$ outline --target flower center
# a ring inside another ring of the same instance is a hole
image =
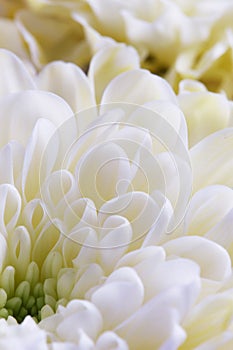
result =
[[[0,318],[6,318],[9,316],[13,316],[20,324],[27,315],[31,315],[36,321],[40,321],[41,317],[41,310],[45,303],[45,295],[43,285],[39,280],[39,270],[37,264],[33,262],[31,262],[27,270],[26,278],[22,281],[15,287],[15,269],[11,266],[7,266],[3,272],[1,276],[0,301]]]

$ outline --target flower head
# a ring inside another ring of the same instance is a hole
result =
[[[121,45],[105,48],[93,57],[87,77],[76,65],[53,61],[38,74],[32,76],[17,57],[2,49],[0,54],[1,66],[6,66],[7,70],[2,70],[0,107],[1,140],[0,165],[5,171],[0,173],[1,236],[0,315],[8,320],[2,322],[6,334],[24,334],[31,327],[35,330],[28,342],[38,339],[45,349],[73,348],[92,349],[143,349],[175,348],[196,345],[210,341],[211,335],[201,333],[198,320],[214,301],[231,302],[226,291],[231,275],[231,239],[225,230],[220,239],[216,231],[226,226],[231,217],[232,199],[232,179],[229,175],[232,168],[232,129],[221,130],[199,142],[189,151],[186,120],[179,107],[177,98],[168,84],[161,78],[138,68],[138,57],[134,49]],[[219,198],[223,198],[224,204],[211,221],[204,222],[207,205],[212,216]],[[215,333],[219,337],[230,329],[227,325],[222,328],[214,327]],[[222,150],[212,147],[216,140],[222,144]],[[186,214],[190,194],[193,175],[193,194]],[[22,325],[11,324],[12,317]],[[219,170],[213,174],[211,169],[217,165]],[[216,314],[222,311],[216,306]],[[208,167],[202,166],[208,160]],[[203,206],[195,205],[201,201]]]

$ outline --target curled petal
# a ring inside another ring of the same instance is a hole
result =
[[[183,237],[172,240],[168,242],[164,245],[167,254],[171,255],[180,256],[195,261],[200,267],[201,276],[204,278],[212,279],[216,281],[221,281],[229,277],[231,273],[231,261],[229,256],[226,250],[221,246],[202,237],[197,237],[193,236],[191,237]]]
[[[89,78],[92,85],[93,91],[95,91],[96,99],[97,103],[100,103],[102,95],[106,87],[111,80],[118,75],[126,71],[139,68],[139,58],[135,50],[131,47],[127,47],[124,45],[116,45],[108,47],[101,50],[95,54],[91,61],[88,73]]]
[[[35,89],[35,84],[32,78],[26,69],[24,65],[17,56],[16,56],[11,52],[0,48],[0,63],[1,67],[0,76],[0,96],[6,95],[10,93],[17,92],[24,90],[30,90]]]
[[[50,91],[63,98],[70,106],[75,113],[83,109],[90,107],[95,104],[95,100],[92,92],[90,84],[86,76],[81,69],[77,66],[71,63],[60,62],[53,62],[45,66],[36,78],[38,88],[43,90]]]
[[[132,103],[141,104],[155,100],[167,100],[177,104],[176,99],[174,93],[167,82],[163,79],[155,75],[151,75],[148,71],[144,70],[133,70],[126,72],[119,75],[111,81],[105,90],[101,102],[102,104],[116,102],[125,102]],[[142,94],[142,90],[144,93]]]
[[[116,333],[109,331],[102,333],[101,335],[98,339],[96,343],[96,350],[104,350],[108,349],[121,350],[127,350],[129,349],[127,344],[126,341],[119,337]]]
[[[144,290],[143,285],[140,279],[134,270],[126,267],[115,270],[108,278],[104,284],[93,293],[91,297],[91,301],[97,306],[103,316],[104,326],[106,328],[111,329],[128,317],[140,307],[143,301],[144,295]]]
[[[192,284],[180,287],[175,287],[167,291],[160,294],[152,299],[118,326],[114,330],[119,336],[126,340],[130,348],[137,350],[145,348],[149,350],[153,350],[157,348],[166,349],[177,349],[182,344],[186,337],[185,331],[183,329],[180,324],[182,319],[189,309],[194,300],[192,289],[195,285]]]
[[[217,132],[207,137],[201,141],[191,149],[191,158],[194,175],[193,187],[193,191],[195,192],[202,187],[214,184],[222,184],[231,187],[233,186],[233,180],[231,175],[233,171],[233,160],[232,156],[233,138],[233,128],[229,128]]]

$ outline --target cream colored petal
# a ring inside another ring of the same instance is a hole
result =
[[[114,77],[126,71],[139,68],[139,58],[136,52],[132,47],[128,47],[124,45],[116,45],[104,48],[97,53],[95,55],[92,59],[89,67],[88,76],[91,82],[92,88],[95,93],[97,103],[100,103],[103,93],[106,87]]]
[[[132,70],[121,74],[113,79],[106,88],[101,99],[101,103],[124,102],[139,104],[140,105],[147,102],[155,100],[167,100],[176,104],[177,104],[175,95],[168,83],[163,79],[158,76],[152,74],[145,70]]]
[[[0,272],[2,272],[2,270],[4,267],[6,262],[7,252],[8,251],[7,246],[7,242],[4,236],[2,235],[4,234],[0,234]]]
[[[185,216],[185,228],[184,226],[185,233],[192,235],[203,235],[213,228],[230,212],[233,207],[233,192],[231,188],[225,186],[219,185],[213,185],[202,189],[194,194],[190,201],[189,207]],[[222,232],[219,232],[219,238],[222,234]]]
[[[209,136],[201,141],[191,149],[191,158],[194,176],[193,181],[193,191],[194,193],[199,189],[205,186],[216,184],[223,184],[232,187],[233,185],[233,178],[231,174],[233,173],[233,160],[232,156],[233,140],[233,129],[229,128],[217,132]]]
[[[170,261],[167,261],[162,264],[154,264],[153,259],[148,259],[137,265],[135,269],[142,281],[145,289],[145,301],[147,301],[154,297],[155,295],[165,291],[171,288],[176,287],[188,285],[192,283],[197,285],[193,291],[193,294],[197,296],[200,289],[199,274],[199,269],[198,265],[187,259],[182,259],[178,258]]]
[[[184,350],[194,348],[206,341],[220,334],[226,330],[232,317],[233,308],[232,291],[233,290],[229,290],[228,292],[217,295],[210,296],[206,298],[193,309],[189,316],[184,323],[184,327],[187,333],[187,340],[180,349]]]
[[[80,298],[83,299],[88,299],[88,291],[96,287],[103,278],[104,278],[103,271],[99,265],[95,263],[96,264],[84,265],[82,267],[79,271],[79,276],[75,277],[78,279],[73,288],[70,295],[70,299]]]
[[[99,253],[99,257],[100,263],[106,273],[107,274],[111,272],[116,264],[123,255],[128,248],[132,238],[132,229],[130,224],[127,219],[119,216],[112,215],[106,219],[103,226],[100,230]]]
[[[42,267],[43,264],[46,260],[48,255],[52,250],[60,239],[61,235],[61,234],[58,230],[52,223],[53,222],[48,221],[37,234],[37,236],[31,252],[32,258],[38,265],[38,266]],[[56,259],[54,259],[54,263],[56,264]],[[59,264],[58,265],[58,267],[62,267]]]
[[[0,150],[0,169],[4,169],[5,170],[0,172],[0,183],[8,183],[14,185],[18,188],[20,187],[21,179],[21,174],[24,156],[24,149],[21,144],[15,141],[12,141],[9,143]]]
[[[108,1],[104,0],[87,0],[88,4],[90,5],[95,16],[94,21],[94,25],[99,33],[103,31],[106,36],[112,37],[119,41],[125,41],[124,30],[124,26],[121,13],[122,6],[121,2],[116,1],[112,1],[111,6]]]
[[[58,143],[55,144],[51,154],[47,155],[46,163],[45,161],[42,165],[42,159],[45,149],[46,144],[48,139],[53,135],[55,128],[53,124],[47,120],[43,119],[39,119],[36,124],[33,130],[32,135],[27,146],[25,153],[24,163],[22,171],[22,191],[27,202],[39,195],[40,187],[44,180],[49,175],[53,168],[58,152]]]
[[[231,261],[229,256],[226,250],[221,246],[204,238],[200,237],[193,236],[191,237],[183,237],[172,240],[164,244],[164,248],[166,251],[168,256],[176,256],[183,257],[195,261],[200,268],[200,272],[202,277],[207,279],[211,279],[217,281],[222,281],[230,276],[231,272]]]
[[[108,349],[121,350],[127,350],[129,349],[127,344],[126,341],[118,336],[114,332],[108,331],[101,334],[96,343],[96,350],[104,350]]]
[[[90,198],[94,202],[96,207],[98,208],[106,201],[117,196],[118,188],[118,182],[121,180],[128,182],[130,177],[130,166],[128,158],[123,149],[115,143],[107,142],[103,142],[103,143],[92,148],[84,155],[77,165],[76,176],[78,182],[79,190],[82,196]]]
[[[159,216],[161,212],[161,209],[153,199],[152,197],[147,194],[143,192],[133,192],[129,192],[123,195],[121,195],[107,202],[100,208],[99,219],[101,224],[111,215],[119,215],[124,217],[131,223],[132,229],[133,234],[132,241],[135,241],[139,239],[144,237],[149,231],[153,227],[155,227],[158,223]]]
[[[233,213],[233,209],[231,209],[223,218],[219,223],[218,223],[209,231],[205,234],[205,237],[216,242],[217,243],[223,246],[228,252],[231,257],[232,261],[233,259],[233,246],[232,227]]]
[[[1,233],[2,235],[3,233],[6,238],[11,231],[15,229],[15,228],[19,219],[21,210],[21,197],[19,193],[16,188],[12,185],[8,184],[4,184],[0,185],[0,199],[1,197],[0,206],[0,226]]]
[[[148,259],[156,261],[156,264],[159,264],[165,261],[166,256],[165,252],[163,248],[159,246],[151,246],[141,249],[133,250],[133,251],[126,254],[120,259],[116,266],[116,268],[127,266],[134,267],[142,262],[147,259]]]
[[[195,350],[228,350],[232,349],[233,345],[233,336],[232,331],[225,331],[220,334],[216,336],[213,336],[212,338],[195,348]]]
[[[31,233],[31,238],[33,242],[36,240],[37,236],[39,233],[47,223],[48,219],[46,210],[44,204],[41,200],[42,199],[34,199],[28,203],[24,206],[21,216],[22,214],[22,219],[24,226],[28,228]]]
[[[156,295],[175,286],[190,285],[188,284],[196,282],[196,289],[194,293],[198,294],[200,288],[199,277],[199,267],[191,261],[186,259],[175,259],[167,261],[164,261],[164,252],[161,247],[147,247],[130,253],[124,256],[116,266],[129,266],[133,267],[141,279],[145,289],[145,301],[148,301]]]
[[[155,192],[153,195],[154,198],[160,207],[160,212],[158,220],[155,226],[152,226],[152,227],[147,234],[142,244],[142,247],[147,247],[151,245],[159,245],[166,241],[170,239],[170,234],[172,234],[172,232],[168,232],[168,226],[170,222],[172,222],[173,217],[174,213],[172,206],[170,202],[167,198],[165,198],[163,194],[159,192]]]
[[[71,205],[74,199],[73,196],[78,197],[78,196],[73,175],[69,171],[62,169],[53,172],[49,175],[45,182],[41,184],[40,192],[48,214],[51,219],[55,219],[56,218],[62,220],[64,217],[65,210],[67,209],[67,204]],[[53,155],[56,156],[56,154]]]
[[[85,331],[86,335],[95,340],[102,328],[102,317],[99,311],[95,306],[95,305],[87,301],[81,300],[72,300],[67,306],[62,313],[63,319],[57,327],[56,332],[60,339],[65,339],[68,341],[72,341],[79,344],[79,330]],[[73,324],[74,328],[70,326]],[[52,323],[52,317],[50,321]]]
[[[71,63],[66,63],[61,61],[59,62],[53,62],[45,66],[40,72],[36,78],[36,82],[39,89],[53,92],[61,97],[69,104],[75,114],[83,109],[88,108],[95,105],[95,101],[94,94],[91,90],[91,87],[87,77],[79,67]]]
[[[119,336],[126,340],[130,348],[137,350],[140,350],[144,348],[148,350],[161,349],[177,349],[182,344],[186,337],[185,332],[180,325],[181,317],[186,314],[190,306],[190,305],[193,284],[184,288],[185,287],[174,287],[174,289],[164,292],[153,298],[129,318],[113,330],[119,335]]]
[[[25,227],[21,226],[18,226],[10,236],[8,241],[9,255],[10,260],[13,266],[17,266],[16,276],[15,274],[16,281],[22,281],[25,277],[26,272],[29,264],[30,263],[31,251],[31,241],[30,236],[28,232]]]
[[[25,44],[21,36],[16,24],[14,20],[12,20],[5,18],[0,18],[0,47],[11,51],[21,58],[31,69],[31,66],[28,61],[29,59],[29,53]]]
[[[20,59],[10,51],[5,50],[0,48],[0,63],[1,67],[0,74],[0,97],[14,92],[19,92],[25,90],[35,89],[35,85],[32,78],[24,65]]]
[[[226,97],[222,94],[218,94],[207,91],[197,91],[193,92],[181,91],[178,96],[179,105],[185,115],[188,127],[189,135],[189,143],[191,147],[205,137],[219,130],[219,129],[223,129],[229,125],[230,113],[230,106],[229,102]]]
[[[86,42],[82,26],[78,23],[73,21],[69,18],[55,17],[57,16],[46,14],[41,14],[27,10],[21,10],[17,15],[17,24],[22,35],[28,46],[33,63],[39,68],[48,62],[61,59],[65,61],[74,62],[85,69],[90,58],[90,55],[88,43]]]
[[[113,272],[108,278],[104,284],[93,293],[91,297],[91,301],[97,306],[101,313],[103,317],[104,327],[106,329],[111,329],[121,322],[127,318],[140,307],[143,301],[144,294],[144,290],[143,285],[140,279],[134,270],[126,267],[123,267]]]
[[[51,121],[56,126],[61,125],[66,120],[70,118],[73,114],[71,109],[66,102],[59,97],[49,92],[35,91],[26,91],[19,93],[13,94],[1,99],[0,100],[0,146],[4,145],[10,141],[15,140],[19,141],[22,145],[26,145],[36,123],[39,118],[45,118]],[[5,121],[7,117],[8,122]]]
[[[96,210],[94,203],[88,198],[84,197],[76,200],[70,205],[66,208],[64,215],[64,223],[69,233],[70,232],[78,232],[79,229],[83,227],[94,228],[98,227],[97,213]],[[73,193],[74,197],[77,193]],[[69,204],[69,202],[65,204]]]
[[[91,263],[95,263],[97,256],[97,251],[94,250],[98,245],[98,238],[95,230],[90,227],[87,223],[84,227],[72,230],[74,231],[66,235],[62,235],[67,238],[64,241],[62,250],[64,255],[64,259],[67,264],[78,267],[87,265]]]

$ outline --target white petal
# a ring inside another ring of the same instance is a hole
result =
[[[18,188],[21,182],[21,173],[23,165],[24,153],[24,149],[21,144],[15,141],[12,141],[9,143],[4,147],[0,150],[0,169],[4,169],[5,170],[0,173],[0,183],[8,183],[14,185]]]
[[[233,191],[228,187],[220,185],[213,185],[202,189],[196,193],[194,195],[191,199],[187,212],[185,216],[185,233],[192,235],[203,235],[205,234],[223,219],[226,214],[233,208]],[[219,236],[221,235],[219,231]]]
[[[74,114],[66,102],[59,97],[51,93],[47,92],[38,91],[27,91],[10,95],[4,98],[0,99],[0,147],[12,140],[16,140],[25,146],[35,125],[37,120],[41,118],[45,118],[51,121],[56,127],[71,117]],[[5,122],[7,117],[7,123]]]
[[[5,238],[1,233],[0,235],[0,272],[2,272],[3,267],[5,264],[5,260],[7,256],[8,247],[7,246],[7,242]]]
[[[40,190],[40,186],[53,169],[57,157],[58,151],[58,142],[56,142],[50,154],[46,154],[47,158],[42,164],[42,157],[44,157],[44,153],[47,141],[54,134],[55,128],[53,124],[47,120],[43,119],[39,119],[34,128],[30,139],[26,149],[25,154],[24,162],[22,172],[22,190],[26,200],[28,201],[32,199],[37,195]]]
[[[127,254],[120,260],[117,266],[129,266],[133,267],[141,279],[145,289],[145,300],[147,301],[159,293],[175,286],[190,285],[188,284],[196,282],[196,291],[192,290],[194,294],[199,292],[199,269],[198,265],[187,259],[174,259],[165,261],[165,255],[163,249],[160,247],[147,247]]]
[[[19,280],[23,280],[25,278],[25,274],[29,265],[31,256],[31,241],[30,236],[28,232],[24,226],[20,226],[15,229],[8,242],[9,253],[10,259],[12,266],[17,266],[17,276]]]
[[[65,211],[67,207],[67,203],[72,203],[74,194],[76,195],[75,187],[75,183],[73,175],[68,171],[63,169],[56,171],[52,172],[45,181],[44,183],[41,183],[41,195],[47,211],[49,216],[52,218],[56,218],[63,219]],[[56,154],[53,155],[56,156]]]
[[[5,18],[1,16],[0,21],[0,31],[1,35],[0,38],[0,47],[9,50],[25,61],[28,65],[28,62],[29,58],[27,49],[18,29],[16,22],[7,18]],[[31,66],[30,64],[30,68],[32,68]]]
[[[101,315],[99,311],[93,304],[83,300],[72,300],[67,306],[62,313],[64,318],[60,323],[56,329],[57,334],[61,339],[65,339],[68,341],[79,343],[79,337],[78,330],[83,330],[90,338],[95,339],[100,331],[102,327],[102,319]],[[52,316],[49,322],[52,322]]]
[[[88,300],[88,291],[97,286],[103,277],[103,272],[100,266],[96,264],[92,264],[88,265],[84,265],[80,266],[78,280],[71,292],[70,297],[71,299],[78,298],[87,298]]]
[[[94,345],[93,341],[84,333],[85,332],[79,331],[79,343],[78,345],[70,342],[52,342],[50,345],[49,350],[94,350]]]
[[[189,133],[189,143],[191,146],[195,144],[210,134],[215,132],[228,126],[229,121],[230,117],[230,105],[226,97],[222,94],[218,94],[207,91],[197,91],[193,92],[184,92],[179,94],[178,98],[179,104],[186,117]]]
[[[195,350],[226,350],[230,349],[229,350],[233,347],[233,335],[231,330],[223,332],[222,333],[216,336],[214,336],[205,342],[196,347]]]
[[[101,50],[92,58],[89,69],[88,74],[93,90],[95,93],[97,103],[100,103],[102,95],[106,87],[111,80],[119,74],[129,70],[139,68],[139,58],[136,52],[132,47],[128,47],[124,45],[114,45],[116,46],[107,47]]]
[[[108,332],[103,333],[98,339],[96,343],[96,350],[107,350],[105,349],[112,350],[127,350],[129,349],[127,343],[123,339],[118,336],[113,332],[108,331]]]
[[[232,232],[233,212],[233,209],[231,209],[219,223],[209,231],[205,234],[205,237],[216,242],[217,243],[221,245],[227,250],[231,257],[232,260],[233,258],[233,253],[232,249],[233,245],[232,246],[233,241]]]
[[[0,226],[1,233],[7,236],[9,231],[10,233],[16,226],[20,215],[21,209],[21,197],[18,192],[16,188],[12,185],[6,184],[2,184],[0,187]]]
[[[61,234],[58,230],[53,224],[52,222],[48,221],[46,225],[44,225],[36,238],[32,251],[32,259],[39,265],[37,266],[41,266],[48,256],[49,253],[59,240],[61,236]],[[56,259],[54,259],[54,263],[56,264]]]
[[[193,309],[189,316],[186,320],[184,326],[188,336],[186,341],[183,346],[188,349],[195,348],[202,343],[222,333],[227,327],[232,316],[233,304],[232,294],[232,290],[227,291],[229,292],[210,296],[206,298]]]
[[[123,102],[141,104],[151,101],[156,100],[168,100],[176,104],[177,104],[175,95],[168,83],[163,79],[159,77],[152,74],[145,70],[132,70],[121,74],[112,80],[106,88],[102,97],[101,103]]]
[[[132,231],[130,223],[125,218],[118,216],[113,215],[106,219],[102,228],[100,231],[100,236],[104,235],[104,237],[100,240],[99,244],[99,248],[101,248],[99,252],[99,257],[101,265],[104,269],[107,274],[111,272],[121,256],[122,256],[127,249],[129,243],[130,243],[132,236]]]
[[[0,64],[1,68],[0,73],[0,96],[6,95],[10,93],[33,89],[36,87],[32,79],[27,70],[23,64],[18,57],[11,52],[0,48]]]
[[[40,199],[34,199],[31,201],[23,208],[22,217],[24,225],[28,228],[31,233],[31,237],[34,242],[34,239],[38,238],[37,234],[39,230],[43,229],[47,222],[47,213],[45,209],[44,204]]]
[[[21,324],[14,323],[9,320],[9,317],[7,321],[1,319],[0,329],[1,327],[0,336],[0,345],[1,349],[7,350],[11,350],[16,347],[19,350],[31,350],[32,348],[36,350],[48,350],[47,339],[47,335],[44,331],[39,328],[31,316],[27,316]]]
[[[36,11],[32,11],[25,9],[18,12],[16,20],[19,29],[30,52],[31,58],[36,67],[41,68],[41,66],[48,62],[61,59],[71,62],[75,62],[81,67],[86,68],[86,65],[90,58],[90,54],[88,44],[85,40],[83,29],[81,25],[70,20],[62,18],[63,15],[58,17],[56,16],[47,15],[41,16],[41,14]]]
[[[229,256],[226,250],[221,246],[202,237],[191,236],[193,237],[183,237],[172,240],[166,243],[164,247],[168,255],[176,256],[180,256],[194,261],[200,266],[201,274],[202,278],[212,279],[217,281],[221,281],[230,276],[231,272],[231,261]]]
[[[104,322],[104,328],[111,329],[118,324],[128,317],[140,307],[143,301],[144,293],[144,289],[142,283],[140,279],[134,270],[129,268],[120,268],[112,273],[108,278],[104,284],[93,293],[91,298],[92,302],[96,305],[101,312]]]
[[[191,149],[191,158],[194,175],[193,188],[194,192],[203,187],[208,185],[217,184],[223,184],[232,187],[233,185],[233,179],[231,175],[233,172],[233,160],[232,156],[233,140],[233,129],[229,128],[215,133],[207,137],[196,145]]]
[[[64,240],[63,247],[64,260],[67,262],[72,261],[72,265],[79,267],[80,266],[85,266],[88,264],[96,262],[97,253],[94,248],[98,247],[98,239],[95,230],[91,228],[87,223],[85,227],[79,228],[70,233],[63,235],[68,238]]]
[[[186,335],[180,325],[181,319],[187,312],[190,306],[190,301],[193,302],[192,294],[192,290],[193,284],[185,287],[175,287],[168,291],[162,293],[148,302],[128,319],[125,321],[114,330],[117,334],[127,341],[130,348],[137,350],[145,349],[149,350],[160,349],[168,349],[175,350],[182,344],[185,339]]]
[[[163,248],[158,246],[151,246],[141,249],[134,250],[128,253],[121,258],[116,266],[116,268],[127,266],[134,267],[142,262],[147,259],[151,259],[157,263],[155,264],[160,264],[160,263],[165,261],[165,256],[166,258],[165,252]]]
[[[104,143],[89,150],[88,154],[85,154],[78,164],[76,172],[77,180],[79,185],[79,189],[83,197],[87,197],[93,200],[93,201],[98,209],[105,201],[115,197],[117,194],[117,185],[120,180],[128,181],[130,177],[130,166],[128,158],[123,149],[114,143]]]
[[[105,203],[100,209],[99,217],[101,224],[111,215],[119,215],[124,217],[131,223],[132,229],[133,234],[132,241],[142,238],[149,232],[152,227],[156,227],[159,222],[159,216],[161,213],[161,208],[155,201],[152,197],[143,192],[133,192],[129,192],[125,194],[115,198]]]
[[[95,105],[95,101],[93,93],[92,93],[90,84],[86,76],[81,69],[77,66],[71,63],[66,63],[61,61],[59,62],[53,62],[45,66],[36,78],[36,82],[39,89],[50,91],[58,95],[64,99],[68,103],[75,113],[81,110]]]

